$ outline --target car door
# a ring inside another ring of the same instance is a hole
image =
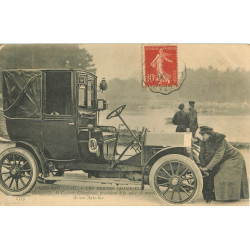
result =
[[[43,108],[42,137],[42,145],[49,158],[57,160],[79,160],[80,158],[77,140],[77,130],[75,120],[74,93],[74,76],[73,71],[61,71],[47,71],[43,72],[43,98],[44,96]]]

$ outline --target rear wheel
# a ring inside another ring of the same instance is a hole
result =
[[[155,162],[151,169],[149,177],[149,182],[151,187],[161,201],[168,205],[175,205],[186,204],[192,202],[196,199],[200,197],[202,190],[203,182],[201,173],[199,169],[193,161],[186,157],[181,155],[174,154],[164,156]]]
[[[37,178],[38,172],[37,162],[36,161],[30,152],[24,149],[20,148],[9,148],[0,154],[0,190],[8,195],[19,196],[23,195],[31,191],[34,186],[35,186]]]

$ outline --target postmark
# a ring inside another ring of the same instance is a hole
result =
[[[142,76],[143,82],[143,86],[149,88],[153,92],[163,94],[169,94],[174,91],[178,90],[181,86],[186,77],[186,71],[184,66],[179,69],[178,60],[178,52],[177,45],[142,45],[142,70],[143,74]]]

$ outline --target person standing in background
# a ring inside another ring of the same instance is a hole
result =
[[[176,112],[172,120],[172,123],[175,125],[177,125],[176,132],[186,132],[189,127],[189,117],[188,113],[184,111],[184,105],[182,102],[178,107],[180,111]]]
[[[190,130],[192,133],[193,139],[195,136],[196,132],[198,128],[197,112],[194,107],[195,102],[193,101],[189,101],[189,126]]]

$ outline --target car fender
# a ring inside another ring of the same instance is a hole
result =
[[[38,163],[39,169],[40,167],[39,171],[44,175],[42,176],[47,177],[49,172],[48,169],[46,162],[46,160],[42,153],[37,146],[35,146],[27,142],[21,141],[16,141],[16,146],[19,147],[23,148],[29,151],[34,156]]]
[[[148,160],[144,166],[147,168],[151,168],[156,161],[163,156],[170,154],[178,154],[183,155],[188,157],[186,151],[186,147],[182,147],[178,146],[180,147],[168,147],[164,148],[157,152]]]

